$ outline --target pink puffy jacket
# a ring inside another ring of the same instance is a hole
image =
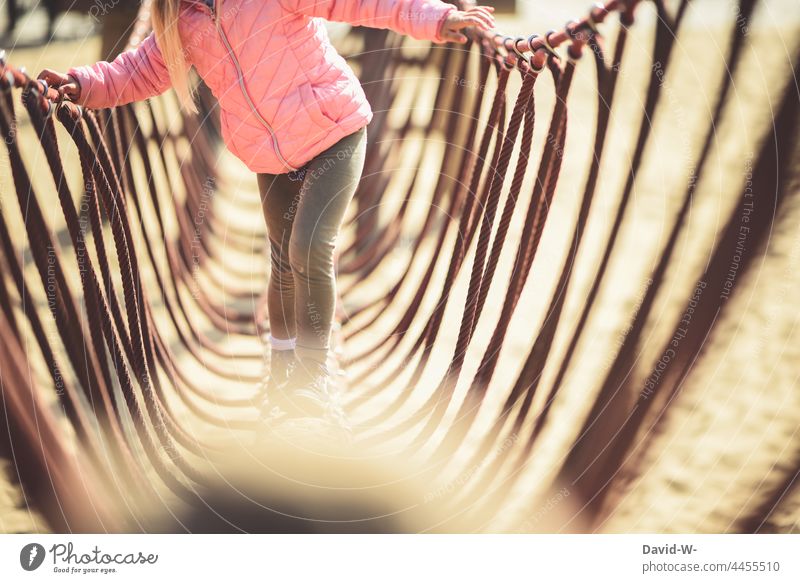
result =
[[[297,169],[322,151],[369,123],[373,113],[355,74],[331,44],[320,18],[376,28],[387,28],[421,39],[442,42],[439,32],[443,20],[455,7],[438,0],[208,0],[182,0],[179,30],[188,65],[193,65],[220,103],[222,136],[228,148],[254,172],[278,174]],[[80,103],[89,108],[104,108],[149,98],[163,92],[171,86],[167,68],[152,33],[137,47],[122,54],[113,61],[68,70],[81,84]]]

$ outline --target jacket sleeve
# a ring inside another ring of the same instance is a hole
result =
[[[438,0],[280,0],[286,10],[314,17],[321,17],[330,21],[346,22],[354,25],[388,29],[419,39],[428,40],[439,43],[445,42],[439,34],[442,23],[447,15],[457,7]]]
[[[151,33],[136,47],[121,54],[111,62],[101,61],[91,66],[73,67],[66,72],[75,77],[81,86],[79,104],[92,109],[107,108],[145,99],[161,94],[171,86],[168,69],[155,40],[154,34]]]

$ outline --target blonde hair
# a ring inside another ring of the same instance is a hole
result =
[[[186,111],[192,113],[197,113],[197,108],[193,98],[193,92],[189,82],[185,52],[181,42],[178,25],[180,9],[180,0],[153,0],[151,15],[153,28],[157,43],[167,66],[173,87],[178,96],[181,107]]]

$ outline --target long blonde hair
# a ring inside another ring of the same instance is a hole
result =
[[[157,43],[167,66],[173,87],[178,96],[181,107],[188,112],[197,113],[197,108],[193,98],[193,92],[188,79],[188,70],[185,53],[181,41],[178,26],[181,0],[153,0],[151,14],[153,28]]]

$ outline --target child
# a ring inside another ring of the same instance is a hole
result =
[[[152,0],[153,33],[138,46],[111,61],[71,69],[65,74],[45,70],[38,76],[73,101],[95,110],[156,96],[173,86],[185,111],[196,112],[186,73],[192,65],[220,102],[222,135],[227,147],[257,175],[270,242],[272,271],[267,296],[272,354],[267,399],[292,416],[325,416],[343,418],[329,397],[329,373],[326,366],[335,302],[334,250],[336,238],[362,172],[366,145],[366,129],[373,114],[355,74],[332,46],[320,18],[395,31],[435,42],[467,42],[460,30],[472,26],[485,30],[494,27],[493,8],[476,6],[464,11],[438,0]]]

